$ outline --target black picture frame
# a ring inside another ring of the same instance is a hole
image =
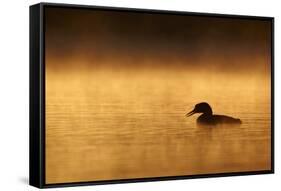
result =
[[[274,173],[274,17],[268,17],[251,16],[241,15],[232,15],[220,14],[204,13],[184,12],[176,11],[141,9],[109,7],[78,5],[67,4],[45,3],[40,3],[35,5],[30,6],[30,112],[29,157],[29,184],[39,188],[47,188],[73,186],[93,185],[119,183],[143,182],[150,181],[157,181],[183,179],[216,177],[237,176],[247,175],[268,174]],[[44,36],[45,32],[45,18],[44,9],[47,7],[58,7],[74,9],[79,9],[102,10],[111,11],[115,10],[127,12],[150,13],[156,13],[176,15],[199,16],[209,17],[228,18],[250,19],[257,20],[265,20],[271,22],[271,170],[257,171],[208,174],[177,176],[156,177],[148,178],[97,181],[77,182],[68,183],[48,184],[45,183],[45,40]]]

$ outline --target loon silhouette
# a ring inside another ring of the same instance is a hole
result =
[[[186,117],[188,117],[196,113],[204,113],[198,117],[197,122],[199,124],[211,125],[226,124],[240,124],[242,123],[240,119],[234,118],[229,116],[221,115],[213,115],[212,109],[208,103],[204,102],[203,102],[195,105],[195,108],[190,112],[186,114]]]

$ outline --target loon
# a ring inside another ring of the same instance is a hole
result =
[[[204,113],[198,117],[197,122],[199,124],[211,125],[228,124],[241,124],[242,122],[240,119],[231,117],[230,116],[220,115],[213,115],[212,109],[210,105],[208,103],[204,102],[203,102],[195,105],[194,109],[190,112],[186,114],[186,117],[188,117],[196,113]]]

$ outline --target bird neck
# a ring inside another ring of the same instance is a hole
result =
[[[209,108],[205,110],[202,115],[208,115],[208,116],[213,114],[212,110],[213,109]]]

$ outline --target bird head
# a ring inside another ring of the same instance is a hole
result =
[[[201,102],[201,103],[196,104],[193,110],[186,114],[186,118],[187,117],[191,116],[196,113],[201,113],[208,114],[212,115],[212,110],[209,104],[205,102]]]

